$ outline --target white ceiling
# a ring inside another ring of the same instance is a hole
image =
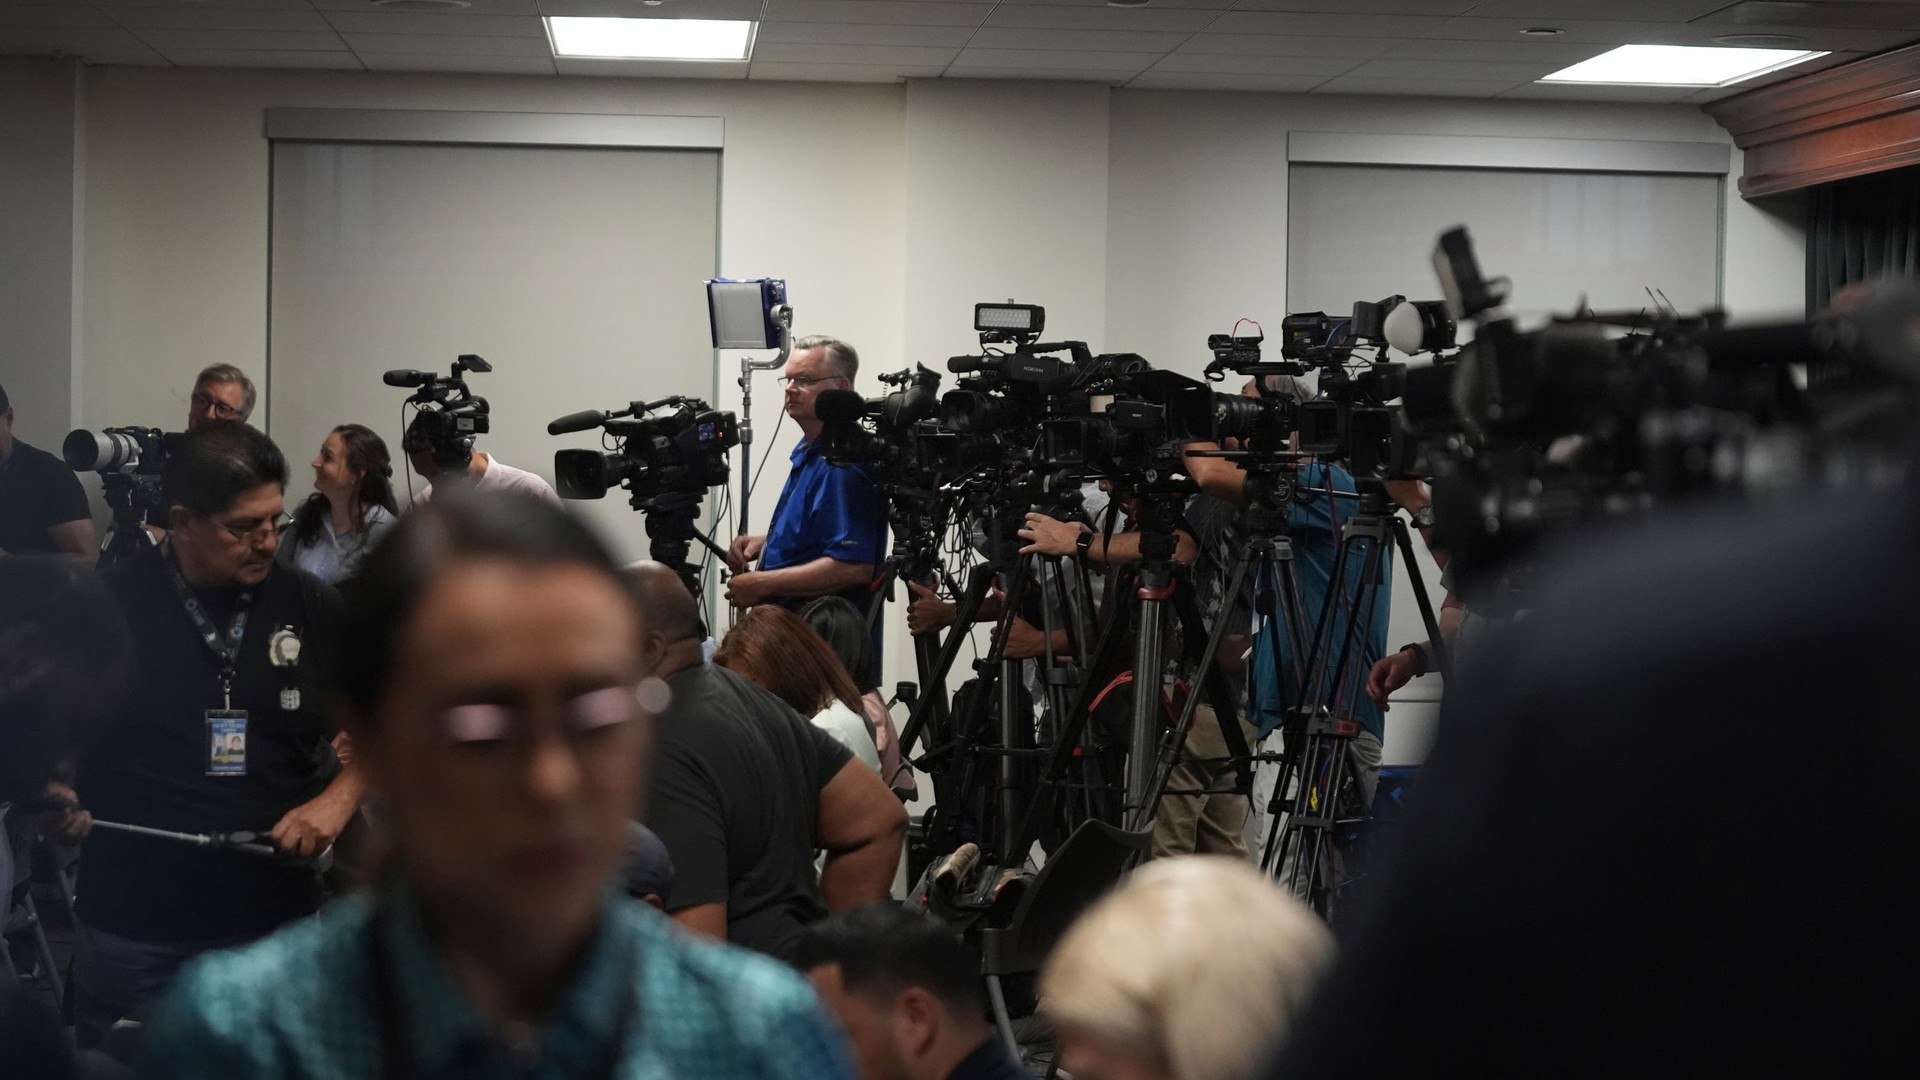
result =
[[[908,78],[1003,78],[1085,80],[1127,87],[1639,101],[1703,101],[1920,40],[1920,0],[1767,2],[1715,0],[1152,0],[1144,7],[1116,8],[1098,0],[671,0],[473,0],[464,8],[404,12],[366,0],[0,0],[0,54],[78,57],[95,64],[694,77],[885,82]],[[1538,86],[1535,79],[1625,43],[1706,45],[1727,34],[1789,34],[1833,56],[1728,90]],[[539,15],[756,19],[761,24],[751,64],[557,60],[552,57]],[[1557,37],[1524,37],[1522,28],[1559,27]]]

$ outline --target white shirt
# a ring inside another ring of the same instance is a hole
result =
[[[868,732],[864,718],[836,699],[812,718],[813,723],[827,732],[853,752],[856,757],[878,775],[882,769],[874,740]]]
[[[556,491],[545,479],[534,473],[508,465],[489,455],[485,455],[485,462],[482,473],[470,483],[475,490],[499,491],[519,491],[532,494],[558,506],[563,505]],[[431,499],[433,486],[430,482],[416,498],[424,503]]]

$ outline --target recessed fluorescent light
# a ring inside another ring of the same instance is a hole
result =
[[[752,21],[599,17],[555,17],[545,19],[554,56],[566,58],[742,61],[750,57],[756,23]]]
[[[1547,76],[1539,82],[1632,85],[1725,87],[1826,55],[1824,51],[1648,45],[1625,45]]]

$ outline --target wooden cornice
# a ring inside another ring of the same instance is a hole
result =
[[[1744,93],[1704,107],[1727,130],[1745,153],[1745,170],[1739,184],[1741,195],[1750,199],[1913,164],[1920,164],[1920,44]]]

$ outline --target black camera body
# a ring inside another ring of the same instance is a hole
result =
[[[490,430],[489,407],[487,400],[473,394],[463,378],[464,372],[490,372],[493,366],[479,355],[463,354],[453,363],[449,377],[412,369],[388,370],[382,380],[389,386],[416,388],[405,401],[417,408],[403,435],[402,446],[406,451],[428,449],[437,468],[454,473],[469,467],[474,439]]]
[[[940,375],[920,364],[912,368],[879,376],[880,382],[894,389],[876,398],[861,399],[851,390],[826,390],[815,398],[815,414],[823,424],[818,444],[826,459],[836,465],[858,464],[869,466],[878,483],[914,483],[929,466],[918,438],[935,428],[930,422],[940,409]]]
[[[715,410],[701,399],[676,396],[649,403],[635,403],[620,414],[576,414],[548,425],[552,435],[599,425],[615,443],[614,450],[565,449],[554,452],[556,490],[564,499],[602,499],[614,486],[628,489],[635,509],[647,509],[663,498],[678,494],[697,497],[709,488],[726,484],[729,478],[727,452],[740,443],[738,421],[735,413]],[[584,416],[593,418],[589,424],[575,426],[567,422]]]

